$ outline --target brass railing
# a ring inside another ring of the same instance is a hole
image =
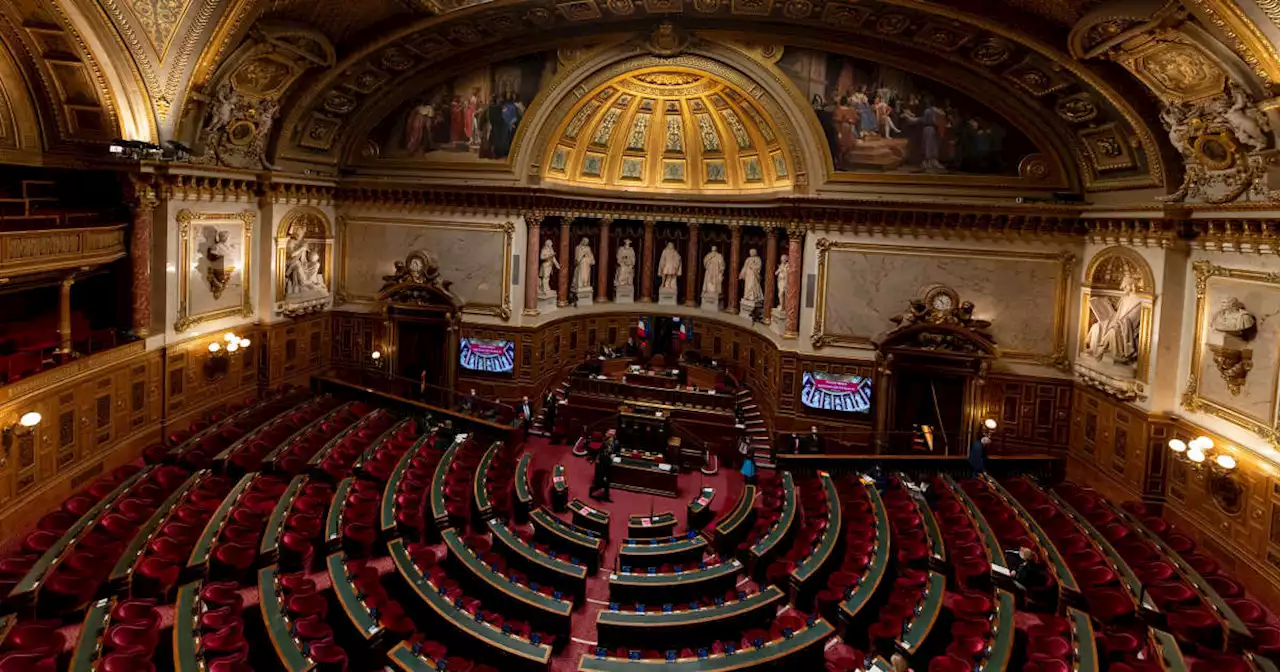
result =
[[[109,263],[126,256],[126,225],[119,224],[111,226],[46,230],[0,231],[0,277],[12,277],[18,275]]]

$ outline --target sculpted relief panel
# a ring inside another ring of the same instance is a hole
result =
[[[1067,278],[1074,259],[1068,254],[861,245],[854,243],[830,243],[824,251],[820,243],[820,290],[822,294],[815,326],[815,345],[833,344],[868,345],[874,336],[891,328],[907,303],[927,287],[937,285],[953,288],[976,306],[976,316],[993,323],[992,334],[1004,357],[1060,364],[1065,360],[1065,323]]]
[[[1272,440],[1277,439],[1277,377],[1280,373],[1280,276],[1271,273],[1222,267],[1201,261],[1194,264],[1197,296],[1196,333],[1192,356],[1192,371],[1183,398],[1183,406],[1221,417]]]
[[[465,312],[496,315],[505,319],[510,316],[510,273],[513,226],[509,223],[471,223],[410,221],[375,217],[346,217],[344,223],[338,301],[373,301],[384,284],[384,277],[394,264],[403,260],[409,252],[429,253],[437,259],[440,279],[452,283],[449,290],[465,303]]]
[[[1141,256],[1129,248],[1111,247],[1098,253],[1090,263],[1082,290],[1079,347],[1075,369],[1077,375],[1085,382],[1122,399],[1145,398],[1154,303],[1154,281],[1151,268]]]

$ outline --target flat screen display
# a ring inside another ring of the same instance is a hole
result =
[[[514,360],[514,342],[506,340],[495,340],[471,338],[462,338],[460,349],[460,363],[463,368],[470,370],[491,373],[509,374],[513,372]]]
[[[805,406],[813,409],[855,413],[870,413],[872,382],[870,378],[854,375],[844,375],[813,371],[804,371],[802,381],[802,402]]]

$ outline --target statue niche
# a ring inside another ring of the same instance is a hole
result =
[[[1145,397],[1145,388],[1153,302],[1154,280],[1149,266],[1138,253],[1126,248],[1112,247],[1097,254],[1087,271],[1085,286],[1082,291],[1082,322],[1080,328],[1080,347],[1075,368],[1077,375],[1085,382],[1121,399],[1128,400]]]
[[[276,313],[290,317],[322,311],[329,305],[330,295],[328,280],[331,276],[333,239],[332,228],[325,214],[317,208],[302,206],[294,209],[282,219],[277,232],[276,295]]]

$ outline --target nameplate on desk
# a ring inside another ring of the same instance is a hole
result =
[[[672,468],[672,464],[663,463],[658,465],[658,469],[665,471],[670,471]]]

